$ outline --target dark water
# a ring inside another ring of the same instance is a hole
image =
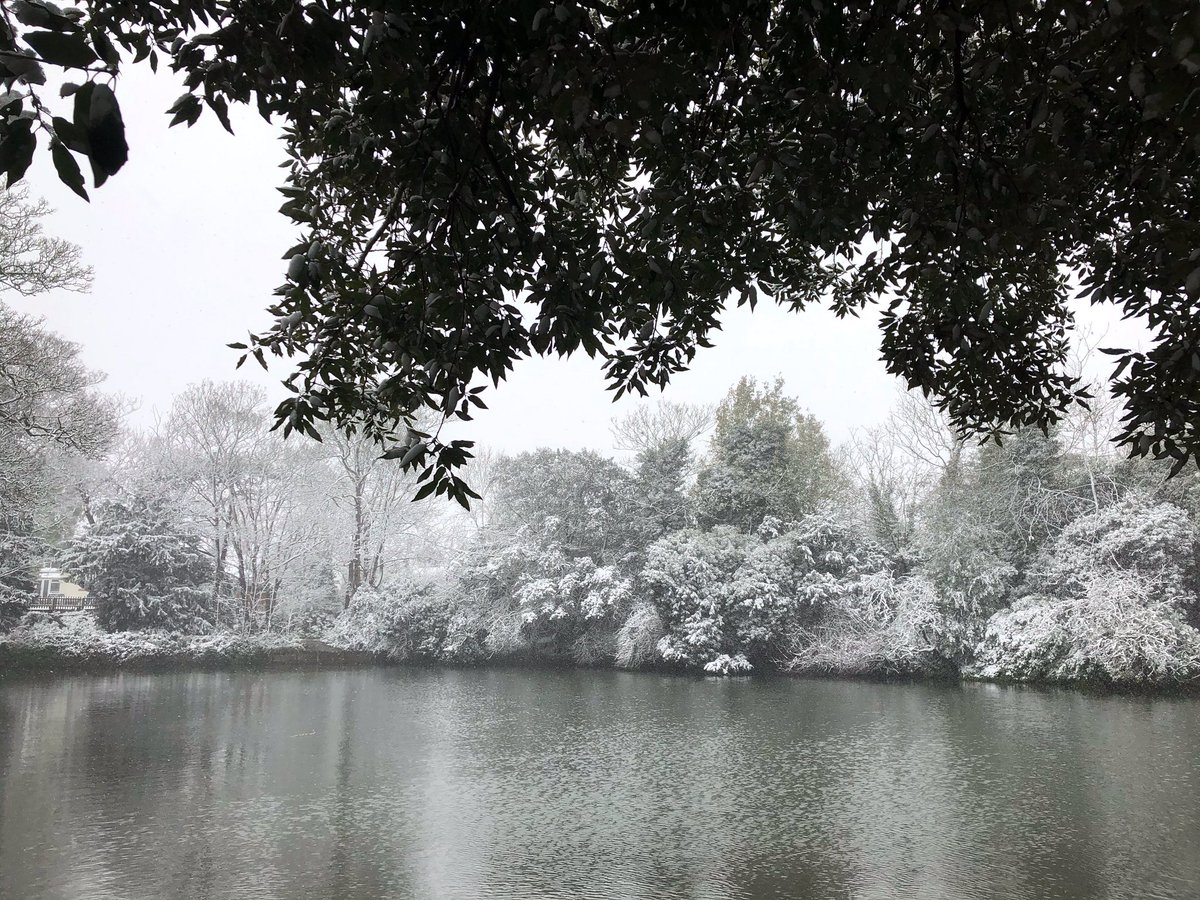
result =
[[[1109,698],[988,686],[934,687],[803,681],[696,680],[630,674],[363,670],[342,672],[84,677],[44,682],[0,683],[0,898],[578,898],[794,898],[1200,898],[1200,700]]]

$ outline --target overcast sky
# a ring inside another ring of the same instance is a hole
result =
[[[131,423],[150,426],[185,386],[203,379],[247,378],[265,386],[274,400],[282,396],[283,362],[267,374],[251,362],[235,373],[236,353],[224,346],[270,324],[265,309],[286,268],[280,257],[299,234],[279,212],[283,153],[273,128],[246,109],[233,112],[236,137],[229,137],[209,114],[192,128],[168,128],[165,111],[183,90],[171,76],[138,67],[122,77],[119,91],[131,149],[128,165],[84,203],[59,184],[46,153],[39,153],[27,179],[33,193],[48,198],[57,211],[45,224],[47,232],[76,242],[95,271],[94,289],[87,296],[61,293],[12,304],[44,316],[50,327],[81,345],[85,364],[108,374],[107,388],[140,401]],[[874,316],[840,321],[821,309],[795,314],[761,303],[756,312],[729,310],[713,349],[700,351],[693,369],[675,379],[664,396],[677,401],[716,402],[743,373],[767,380],[780,374],[799,401],[824,421],[833,440],[843,441],[854,429],[880,423],[895,399],[899,384],[883,371]],[[469,437],[508,453],[543,446],[610,450],[609,420],[634,408],[638,398],[611,403],[596,361],[537,359],[520,362],[509,381],[486,395],[490,410],[480,413]],[[1083,317],[1120,346],[1128,346],[1132,330],[1113,315],[1084,310]]]

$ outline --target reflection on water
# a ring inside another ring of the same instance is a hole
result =
[[[895,686],[809,681],[702,680],[613,673],[392,671],[124,676],[0,684],[0,898],[458,898],[599,897],[1107,898],[1200,896],[1200,700],[1114,698],[980,686]]]

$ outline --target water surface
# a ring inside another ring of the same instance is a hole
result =
[[[1200,898],[1200,700],[1107,697],[982,685],[912,686],[817,681],[688,679],[639,674],[377,669],[335,672],[139,675],[0,682],[0,898],[556,898]]]

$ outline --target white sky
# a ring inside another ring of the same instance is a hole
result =
[[[183,90],[170,74],[129,68],[118,90],[131,148],[128,165],[84,203],[59,183],[46,153],[39,152],[26,180],[34,194],[45,196],[57,210],[45,223],[46,232],[78,243],[95,271],[95,285],[88,296],[59,293],[12,304],[43,316],[51,328],[81,345],[85,364],[108,374],[107,389],[141,401],[130,422],[144,427],[169,408],[173,396],[198,380],[243,377],[266,386],[273,401],[284,394],[278,383],[287,373],[282,360],[267,374],[251,361],[235,374],[236,353],[224,346],[270,324],[265,309],[286,268],[280,257],[298,235],[280,213],[283,152],[272,128],[247,109],[233,110],[235,137],[229,137],[207,113],[194,128],[168,128],[165,111]],[[716,402],[743,373],[768,380],[782,374],[791,393],[824,422],[833,441],[845,440],[853,429],[880,423],[895,399],[899,383],[884,372],[873,314],[858,320],[839,320],[821,309],[796,315],[762,303],[756,312],[729,310],[712,349],[699,351],[694,368],[675,379],[664,396],[675,401]],[[548,446],[610,450],[609,421],[643,403],[637,398],[611,403],[596,361],[536,359],[519,362],[509,381],[484,396],[489,406],[464,435],[507,453]],[[1106,311],[1084,310],[1080,318],[1109,333],[1107,342],[1127,347],[1139,331]]]

